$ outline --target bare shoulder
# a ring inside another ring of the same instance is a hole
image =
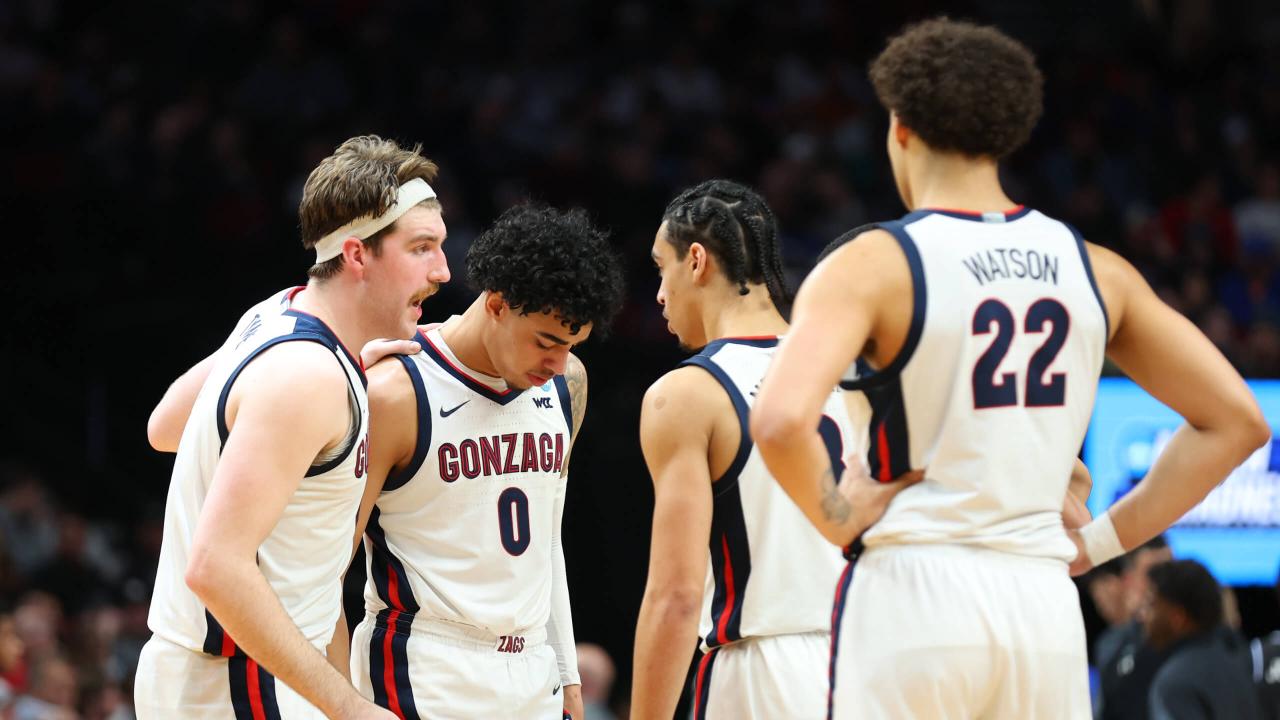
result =
[[[1131,298],[1136,297],[1135,293],[1144,292],[1151,293],[1148,284],[1136,267],[1119,254],[1109,249],[1093,243],[1085,242],[1090,264],[1110,322],[1112,338],[1122,323]]]
[[[282,342],[265,350],[244,368],[237,383],[245,381],[262,385],[274,393],[285,392],[295,392],[327,394],[325,390],[334,389],[341,390],[344,399],[348,380],[345,372],[332,350],[317,342],[301,341]]]
[[[387,357],[375,364],[366,371],[370,404],[389,407],[406,404],[414,405],[414,392],[411,378],[401,363],[393,357]]]
[[[346,373],[331,350],[315,342],[294,341],[281,343],[267,349],[245,367],[233,385],[227,411],[227,422],[234,423],[248,410],[253,418],[252,423],[302,432],[304,428],[323,433],[342,434],[347,426],[349,383]]]
[[[834,291],[852,294],[862,294],[879,287],[895,287],[903,283],[910,283],[910,271],[905,254],[895,237],[887,231],[877,227],[860,234],[834,251],[814,268],[805,281],[805,285],[821,284]]]
[[[573,434],[575,439],[585,417],[588,388],[588,379],[584,363],[575,354],[569,353],[564,374],[569,393],[573,420]]]
[[[670,442],[679,442],[683,439],[708,435],[720,414],[734,414],[732,401],[712,375],[698,367],[684,366],[664,374],[647,389],[642,403],[641,426],[642,440],[666,438]]]

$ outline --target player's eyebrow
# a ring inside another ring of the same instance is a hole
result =
[[[537,331],[536,334],[544,339],[559,345],[570,345],[569,341],[547,332]]]

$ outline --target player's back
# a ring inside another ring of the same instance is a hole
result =
[[[864,391],[871,405],[869,462],[874,475],[885,480],[917,467],[927,470],[925,481],[903,492],[864,538],[865,544],[940,543],[982,546],[1009,552],[1070,560],[1076,550],[1063,531],[1060,515],[1071,470],[1087,428],[1106,347],[1107,321],[1082,239],[1073,229],[1034,210],[1020,208],[1012,212],[979,214],[924,210],[879,226],[893,234],[905,253],[912,274],[914,314],[904,347],[891,365],[843,386]]]
[[[565,489],[561,474],[571,442],[572,419],[568,385],[561,376],[542,386],[520,391],[463,367],[436,329],[418,337],[423,349],[417,356],[399,358],[411,378],[418,404],[418,438],[410,465],[388,477],[369,522],[366,538],[369,578],[365,591],[366,610],[383,622],[406,626],[415,616],[473,626],[498,636],[523,636],[545,625],[550,612],[555,497]]]
[[[728,394],[737,414],[741,433],[738,451],[728,470],[713,482],[713,511],[709,551],[711,561],[706,580],[700,626],[704,647],[712,648],[746,638],[830,630],[832,596],[845,565],[839,549],[827,542],[772,478],[750,439],[747,422],[751,405],[779,341],[772,338],[725,338],[714,341],[682,364],[695,365],[708,371]],[[840,391],[834,388],[825,405],[820,430],[834,466],[841,469],[843,456],[865,449],[865,431],[855,435]]]
[[[316,459],[257,554],[259,568],[302,633],[319,648],[328,643],[340,609],[341,579],[350,549],[350,537],[364,482],[363,477],[367,461],[368,414],[363,369],[327,326],[317,318],[289,308],[300,287],[275,294],[246,312],[217,354],[213,368],[198,395],[180,441],[167,499],[163,542],[149,618],[151,631],[176,645],[216,655],[232,656],[238,648],[183,581],[193,534],[227,437],[226,404],[233,385],[242,370],[263,352],[281,342],[302,341],[319,343],[330,349],[348,376],[351,416],[348,435],[339,445]]]

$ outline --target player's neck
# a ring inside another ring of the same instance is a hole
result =
[[[347,298],[338,297],[344,292],[337,285],[342,279],[336,278],[322,283],[315,280],[309,281],[305,289],[293,297],[291,308],[318,318],[330,328],[342,344],[353,352],[358,352],[368,342],[374,338],[374,334],[367,329],[366,324],[362,322],[358,304]]]
[[[910,167],[911,209],[947,209],[974,212],[1006,212],[1017,205],[1004,193],[999,180],[997,162],[989,159],[974,159],[950,153],[931,153],[926,157],[921,157]]]
[[[729,337],[752,337],[784,335],[789,326],[771,300],[767,289],[764,285],[752,284],[748,295],[739,295],[736,287],[726,290],[724,298],[704,309],[703,325],[708,341]]]
[[[486,315],[484,303],[485,296],[483,292],[462,314],[447,321],[440,327],[441,335],[449,349],[460,362],[470,370],[497,378],[499,374],[484,342],[483,328],[488,319]]]

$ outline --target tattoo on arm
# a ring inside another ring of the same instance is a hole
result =
[[[587,397],[587,376],[584,365],[576,357],[571,355],[566,367],[565,378],[569,391],[572,409],[573,427],[573,436],[575,440],[581,427],[585,413]]]
[[[820,482],[821,486],[821,507],[827,520],[838,523],[843,523],[847,522],[851,514],[852,509],[848,501],[839,493],[832,468],[826,468]]]

